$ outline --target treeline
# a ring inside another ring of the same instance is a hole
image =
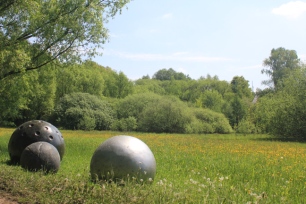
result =
[[[247,110],[253,96],[246,80],[242,77],[234,77],[231,83],[219,80],[217,76],[213,77],[208,76],[195,80],[181,73],[175,72],[172,68],[159,70],[152,78],[145,76],[141,79],[134,81],[129,80],[124,73],[115,71],[108,67],[104,67],[92,61],[87,61],[83,63],[71,65],[67,67],[54,67],[50,64],[40,69],[27,72],[1,80],[0,117],[2,126],[15,126],[32,119],[41,119],[49,121],[60,127],[68,129],[101,130],[143,131],[148,132],[207,133],[231,133],[238,125],[240,120],[247,114]]]
[[[305,121],[306,73],[303,65],[297,57],[295,51],[279,48],[271,50],[271,56],[264,60],[264,65],[269,68],[261,71],[271,76],[271,80],[264,83],[271,86],[264,90],[259,90],[255,93],[251,91],[248,81],[241,76],[236,76],[229,82],[220,79],[216,76],[202,76],[197,79],[192,79],[187,75],[172,69],[161,69],[152,76],[145,76],[135,81],[129,80],[124,73],[115,71],[108,67],[104,67],[92,61],[86,61],[80,64],[74,64],[69,66],[49,64],[39,69],[8,77],[0,81],[0,126],[15,126],[32,119],[41,119],[51,122],[59,127],[69,129],[94,130],[109,130],[155,132],[184,133],[229,133],[233,132],[242,133],[271,133],[285,137],[305,137]]]

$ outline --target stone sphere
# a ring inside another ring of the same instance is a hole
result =
[[[42,170],[48,173],[49,172],[55,173],[59,170],[60,164],[60,156],[58,151],[52,144],[45,142],[35,142],[26,147],[21,154],[20,163],[22,167],[30,171],[37,171]]]
[[[134,176],[134,178],[139,181],[143,180],[144,182],[153,180],[155,176],[156,172],[156,161],[154,156],[152,152],[146,144],[140,140],[131,136],[127,136],[121,135],[119,136],[115,136],[103,142],[96,150],[93,155],[91,160],[90,167],[91,178],[94,180],[105,180],[120,181],[128,179],[132,180]]]
[[[47,142],[53,145],[58,151],[62,160],[65,150],[65,145],[64,140],[61,133],[56,127],[49,123],[41,120],[33,120],[24,123],[17,128],[12,134],[8,144],[8,149],[10,158],[12,162],[20,162],[20,158],[23,151],[26,147],[33,143],[41,141]]]

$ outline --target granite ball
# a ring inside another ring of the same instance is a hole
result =
[[[26,147],[33,143],[41,141],[47,142],[53,145],[58,151],[61,159],[62,159],[65,151],[65,143],[62,135],[60,131],[56,127],[49,123],[42,120],[33,120],[24,123],[18,127],[16,129],[11,136],[8,145],[8,150],[11,162],[16,163],[20,162],[20,158],[23,151]]]
[[[26,147],[21,154],[20,163],[23,168],[28,170],[31,171],[43,171],[47,173],[51,172],[55,173],[59,170],[60,166],[60,157],[59,153],[55,147],[51,144],[46,142],[35,142]]]
[[[92,157],[90,165],[90,171],[92,180],[120,181],[123,181],[127,179],[133,179],[145,182],[149,181],[153,181],[156,173],[156,161],[154,156],[152,152],[148,146],[144,142],[137,138],[130,136],[123,135],[119,135],[108,139],[101,144],[95,151]]]

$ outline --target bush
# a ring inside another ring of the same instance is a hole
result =
[[[249,134],[252,133],[257,133],[255,125],[251,122],[245,119],[243,119],[238,125],[237,129],[236,130],[237,133]]]
[[[187,124],[191,122],[191,116],[187,110],[188,108],[186,104],[181,101],[177,98],[173,97],[164,97],[159,100],[155,102],[148,103],[148,104],[143,110],[140,115],[138,123],[138,129],[145,132],[152,132],[163,133],[161,132],[170,133],[184,133],[186,130]]]
[[[119,119],[124,118],[133,117],[137,119],[138,120],[140,116],[140,115],[146,106],[150,103],[155,103],[160,100],[162,96],[152,93],[143,93],[141,94],[136,94],[130,95],[123,99],[118,102],[116,108],[117,112],[117,116]]]
[[[79,122],[77,126],[77,129],[84,130],[94,130],[96,126],[96,123],[95,118],[93,118],[87,115],[83,115]]]
[[[74,129],[91,130],[95,129],[100,130],[105,130],[109,129],[114,120],[114,112],[109,103],[100,99],[96,96],[85,93],[73,93],[64,96],[60,100],[56,107],[55,113],[56,117],[57,125],[67,129]]]
[[[195,131],[200,131],[194,133],[229,133],[233,132],[228,120],[223,114],[212,111],[212,110],[200,108],[194,108],[192,111],[194,116],[194,120],[198,120],[198,122],[193,122],[194,125],[201,126],[199,127],[193,127]]]
[[[211,124],[209,124],[195,118],[194,118],[191,123],[188,124],[186,129],[186,133],[193,134],[204,134],[202,133],[206,134],[213,133],[214,131],[214,130]]]
[[[113,124],[111,126],[111,130],[122,131],[133,131],[137,129],[137,120],[133,117],[129,116],[131,117],[119,119],[113,122]]]

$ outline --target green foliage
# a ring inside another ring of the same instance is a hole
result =
[[[134,92],[136,94],[151,92],[156,94],[163,95],[166,93],[164,89],[161,85],[161,81],[157,80],[152,80],[148,78],[142,78],[144,79],[139,79],[135,81]]]
[[[164,132],[173,133],[184,133],[187,125],[191,121],[191,117],[187,110],[187,105],[182,102],[177,98],[173,97],[164,97],[159,100],[155,102],[148,103],[148,105],[144,108],[139,117],[138,124],[138,130],[146,132],[155,132],[160,133]]]
[[[54,108],[54,104],[56,87],[55,75],[52,71],[53,67],[49,65],[41,69],[30,72],[25,73],[21,75],[14,77],[9,77],[5,79],[0,81],[0,120],[7,124],[12,124],[18,125],[28,120],[37,119],[46,119],[51,115]]]
[[[256,128],[254,124],[248,120],[246,119],[242,119],[244,120],[240,121],[236,129],[236,133],[251,134],[252,132],[252,134],[256,133]]]
[[[208,109],[198,108],[191,109],[191,110],[194,116],[191,123],[189,124],[188,125],[186,133],[195,133],[199,134],[206,133],[204,134],[215,133],[219,133],[223,134],[226,133],[230,133],[233,131],[228,121],[224,115],[220,113],[218,113]]]
[[[113,71],[109,71],[111,72],[108,72],[105,78],[105,84],[106,86],[103,92],[103,95],[107,97],[118,98],[123,98],[132,93],[133,91],[133,85],[131,81],[126,77],[123,72],[120,72],[119,74]]]
[[[81,60],[81,56],[91,57],[98,54],[97,50],[108,38],[108,32],[104,25],[109,18],[113,18],[118,11],[120,11],[130,0],[113,0],[107,1],[93,0],[89,1],[85,0],[80,0],[76,1],[72,0],[61,1],[41,0],[27,0],[29,1],[17,0],[12,1],[6,0],[2,0],[0,6],[0,80],[14,74],[22,73],[22,72],[40,68],[48,63],[57,61],[66,62]]]
[[[293,70],[300,68],[300,61],[295,50],[287,50],[281,47],[276,49],[272,49],[270,57],[264,60],[263,65],[269,67],[269,69],[262,69],[262,71],[260,72],[267,74],[271,79],[270,81],[266,81],[264,82],[268,85],[272,83],[275,89],[281,88],[282,86],[282,81],[286,76],[288,74]]]
[[[138,122],[140,118],[140,115],[146,106],[150,103],[157,103],[162,97],[162,96],[152,93],[143,93],[141,94],[136,94],[130,95],[125,98],[120,100],[116,106],[117,116],[119,119],[124,118],[133,117],[137,119]]]
[[[255,114],[257,118],[258,125],[264,128],[269,132],[276,136],[280,137],[301,139],[304,140],[306,133],[306,127],[305,125],[306,121],[305,117],[306,113],[305,109],[306,105],[306,69],[304,68],[293,71],[282,81],[283,85],[282,89],[279,89],[276,93],[263,96],[265,97],[260,98],[256,106]]]
[[[211,91],[206,91],[200,95],[200,96],[196,103],[198,107],[202,107],[205,108],[210,109],[216,112],[221,112],[222,107],[224,102],[221,94],[219,94],[219,92],[213,90]]]
[[[186,80],[191,78],[187,75],[185,75],[181,72],[177,72],[171,68],[167,69],[163,69],[158,71],[153,75],[152,79],[161,80],[161,81],[174,79],[177,80]]]
[[[137,129],[137,122],[136,118],[135,118],[131,116],[127,118],[122,118],[115,121],[113,123],[111,126],[111,130],[120,131],[133,131]]]
[[[108,102],[104,101],[93,95],[86,93],[72,93],[61,98],[59,102],[56,107],[55,112],[58,125],[68,129],[74,129],[93,130],[91,129],[106,130],[110,128],[114,120],[114,112]]]
[[[273,128],[271,132],[276,135],[284,137],[293,137],[299,139],[306,139],[306,117],[305,119],[306,111],[306,68],[291,73],[289,77],[283,81],[284,88],[277,93],[275,98],[278,103],[275,109],[275,114],[271,121],[271,125]]]
[[[237,77],[239,76],[234,76],[231,82],[231,87],[233,92],[241,98],[245,97],[249,98],[252,97],[252,93],[250,87],[249,89],[249,84],[247,80],[245,80],[243,76]]]
[[[56,95],[57,101],[66,94],[70,94],[74,92],[80,92],[87,93],[101,97],[103,92],[105,88],[105,81],[103,76],[107,69],[91,61],[87,61],[81,64],[77,64],[66,67],[65,68],[57,69],[57,88]]]
[[[248,107],[245,101],[241,99],[237,96],[235,96],[230,102],[232,109],[232,111],[228,117],[229,117],[230,122],[232,126],[232,127],[237,126],[239,125],[240,121],[242,121],[247,114],[247,107]]]
[[[137,129],[135,130],[146,132],[155,132],[162,133],[160,132],[179,133],[228,133],[232,132],[232,128],[230,126],[228,121],[224,115],[220,113],[217,113],[209,109],[195,108],[188,107],[186,103],[183,102],[176,97],[162,96],[151,93],[145,93],[143,94],[138,94],[130,95],[119,101],[116,106],[118,121],[115,122],[112,129],[117,130],[123,130],[121,123],[125,124],[125,120],[131,117],[136,119],[137,123]]]

